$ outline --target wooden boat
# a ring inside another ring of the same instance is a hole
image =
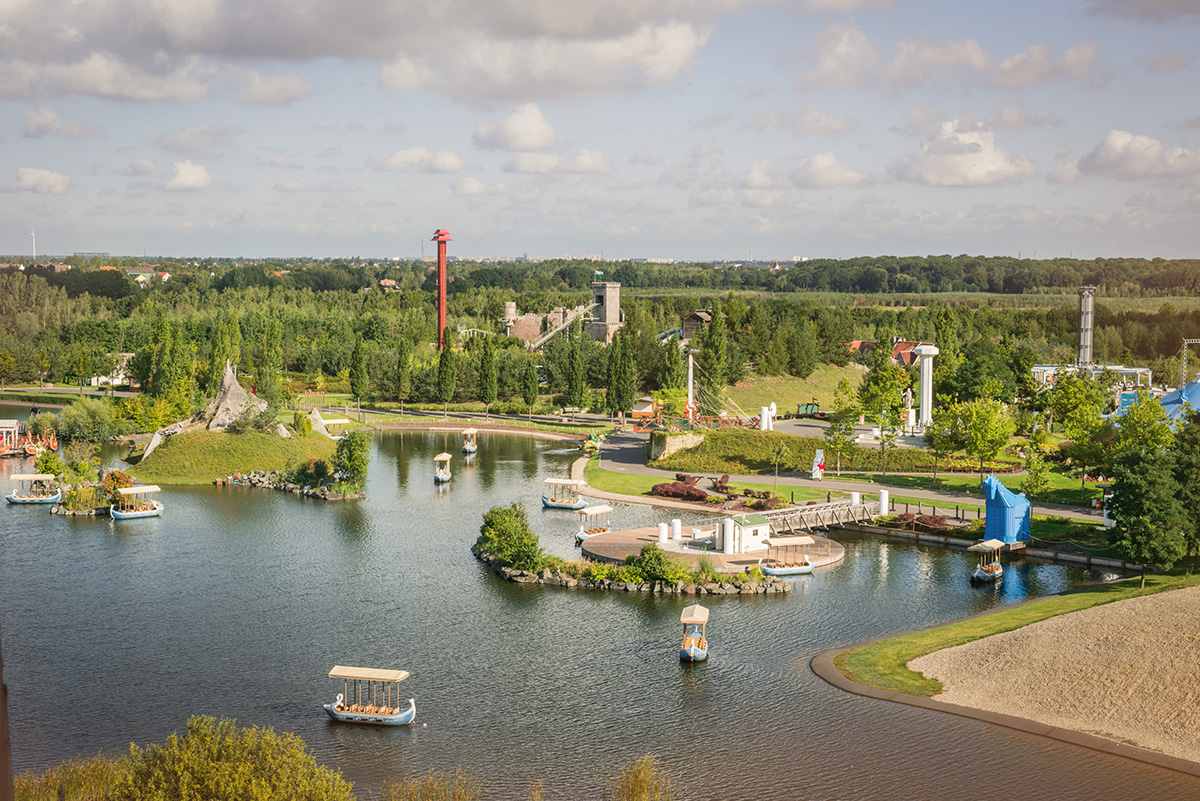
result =
[[[542,497],[543,507],[576,510],[582,509],[587,506],[587,501],[580,497],[580,491],[586,482],[577,480],[552,478],[545,480],[545,490]]]
[[[16,420],[0,420],[0,457],[26,457],[26,453],[20,432],[20,423]]]
[[[469,428],[462,432],[464,438],[462,448],[463,453],[470,454],[477,452],[478,448],[476,440],[477,429]]]
[[[762,565],[761,570],[765,575],[782,576],[802,575],[812,573],[814,566],[809,559],[806,552],[807,546],[813,545],[815,541],[810,536],[802,535],[800,536],[772,537],[767,539],[769,564]]]
[[[157,485],[145,485],[125,488],[119,488],[117,491],[120,497],[119,502],[110,506],[110,515],[115,519],[134,519],[160,516],[164,508],[161,503],[148,496],[161,490]]]
[[[611,530],[610,516],[612,508],[606,505],[580,509],[576,513],[580,521],[580,527],[575,536],[577,542],[581,542],[599,534],[606,533]]]
[[[441,453],[434,457],[435,467],[434,479],[435,483],[442,483],[450,481],[452,477],[450,466],[451,455],[447,453]]]
[[[980,554],[980,560],[976,568],[970,573],[972,583],[1000,580],[1003,576],[1003,568],[999,560],[999,554],[1005,543],[995,539],[983,541],[969,547],[968,551]]]
[[[342,425],[348,425],[351,421],[345,418],[339,418],[335,419],[328,419],[324,420],[325,429],[330,432],[329,437],[335,441],[340,441],[344,439],[347,434],[343,431],[339,431],[335,434],[329,426]]]
[[[337,695],[335,702],[322,706],[331,719],[342,722],[390,726],[411,724],[415,718],[415,699],[410,698],[406,707],[400,707],[399,683],[409,677],[409,673],[402,670],[393,670],[335,666],[328,675],[333,678],[342,678],[344,683],[343,692]]]
[[[681,614],[680,620],[684,628],[684,635],[679,654],[681,661],[688,662],[699,662],[706,661],[708,657],[708,646],[706,638],[706,627],[709,617],[709,610],[698,604],[693,604],[684,608]]]
[[[55,476],[48,474],[14,474],[10,478],[18,483],[18,489],[5,497],[9,504],[40,504],[57,503],[61,497],[61,490],[56,490],[51,494],[49,490],[51,482],[55,481]]]

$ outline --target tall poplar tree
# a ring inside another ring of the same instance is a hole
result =
[[[400,410],[403,415],[403,404],[411,390],[412,364],[412,346],[408,339],[402,337],[397,342],[396,396],[400,404]]]
[[[443,333],[443,346],[439,354],[437,381],[437,390],[438,398],[444,402],[444,417],[447,416],[448,401],[453,398],[457,377],[457,369],[455,361],[455,355],[451,346],[447,329]]]
[[[578,318],[571,325],[569,336],[570,340],[570,351],[568,367],[568,386],[567,397],[568,405],[578,408],[582,407],[584,398],[584,383],[585,369],[583,357],[582,339],[583,335],[581,323]]]
[[[369,379],[364,341],[361,334],[356,334],[354,347],[351,355],[350,376],[351,393],[359,400],[369,392]]]
[[[269,405],[273,410],[278,408],[282,401],[282,381],[283,361],[281,337],[281,326],[277,318],[273,317],[268,320],[258,360],[256,380],[257,392]]]
[[[481,346],[479,375],[480,391],[481,400],[485,403],[485,416],[490,415],[490,405],[496,401],[498,396],[497,373],[494,342],[491,336],[484,334]]]
[[[712,318],[699,337],[699,355],[694,362],[700,373],[699,380],[701,387],[705,390],[700,400],[705,414],[716,415],[721,411],[721,398],[724,390],[728,368],[727,362],[729,350],[726,324],[719,300],[714,300],[711,313]]]
[[[662,346],[664,350],[662,363],[658,377],[658,383],[661,389],[683,389],[686,384],[686,370],[679,342],[672,337]]]
[[[524,373],[522,392],[522,398],[528,408],[528,413],[531,420],[532,408],[538,397],[538,378],[536,364],[531,358],[527,363]]]
[[[1187,545],[1183,534],[1184,518],[1173,470],[1175,466],[1171,452],[1165,449],[1133,448],[1117,454],[1112,460],[1113,494],[1108,501],[1109,512],[1117,525],[1110,531],[1110,541],[1125,559],[1139,564],[1169,568],[1185,554]],[[1145,573],[1143,569],[1142,582],[1144,587]]]

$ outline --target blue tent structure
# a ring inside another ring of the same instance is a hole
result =
[[[1200,380],[1190,382],[1181,388],[1168,392],[1159,399],[1173,430],[1189,409],[1193,411],[1200,411]]]
[[[983,485],[986,502],[986,516],[985,539],[993,539],[1009,544],[1030,539],[1031,507],[1024,494],[1015,494],[1007,489],[994,474],[986,477]]]

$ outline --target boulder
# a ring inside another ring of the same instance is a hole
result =
[[[220,387],[215,397],[205,408],[199,417],[205,422],[209,431],[224,431],[231,425],[248,409],[252,409],[255,414],[267,408],[266,401],[251,395],[242,388],[236,379],[229,361],[227,359]]]

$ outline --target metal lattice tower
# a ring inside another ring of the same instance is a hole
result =
[[[1185,386],[1188,378],[1187,369],[1188,349],[1189,345],[1200,345],[1200,339],[1191,339],[1185,338],[1182,343],[1181,356],[1180,381],[1179,385],[1181,389]]]

